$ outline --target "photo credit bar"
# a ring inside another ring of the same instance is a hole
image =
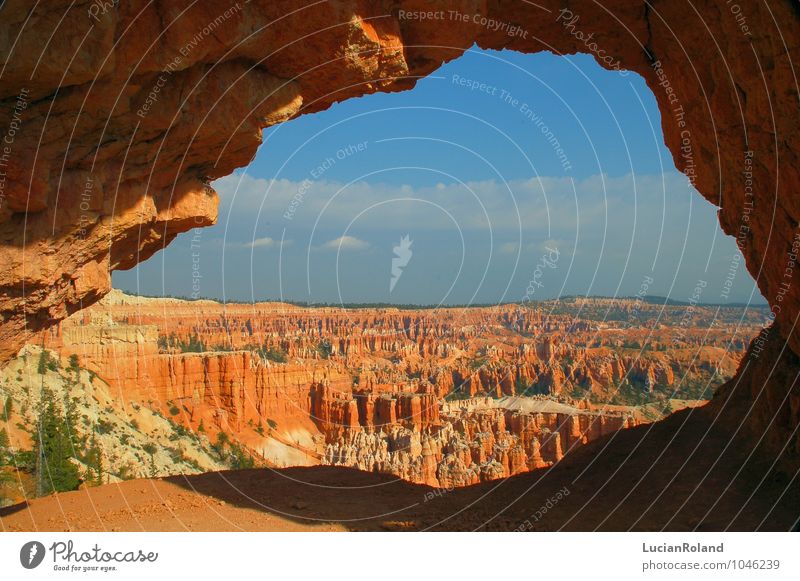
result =
[[[280,533],[125,533],[68,533],[4,532],[0,537],[0,563],[6,579],[96,578],[122,580],[163,579],[213,579],[248,578],[255,571],[264,571],[268,578],[346,580],[374,579],[378,570],[382,581],[408,579],[408,568],[387,565],[387,544],[393,554],[413,555],[413,567],[434,575],[471,579],[535,573],[540,576],[579,578],[664,579],[680,575],[680,579],[797,579],[800,572],[795,536],[783,533],[760,533],[752,536],[733,533],[598,533],[540,532],[533,537],[522,533],[489,534],[481,538],[482,555],[474,558],[442,559],[442,555],[457,554],[464,544],[460,533],[439,533],[434,544],[428,536],[391,532],[361,533],[356,550],[350,535],[316,532]],[[541,558],[525,559],[533,542]],[[506,555],[502,558],[490,558],[486,555]]]

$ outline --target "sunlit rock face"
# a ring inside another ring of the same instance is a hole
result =
[[[0,402],[7,390],[19,409],[36,410],[38,373],[14,374],[16,369],[36,367],[42,347],[54,353],[53,378],[57,383],[82,369],[83,382],[70,387],[90,404],[95,385],[102,387],[114,405],[103,404],[105,422],[135,426],[145,417],[162,418],[175,434],[186,436],[216,462],[230,461],[220,453],[223,439],[238,446],[260,464],[275,467],[324,464],[392,474],[409,481],[446,488],[476,484],[551,466],[570,453],[606,435],[654,421],[674,411],[705,404],[716,386],[733,377],[749,342],[763,327],[768,309],[672,306],[627,299],[570,299],[547,301],[532,307],[508,306],[426,309],[304,307],[282,303],[226,304],[208,300],[136,297],[114,290],[94,305],[53,326],[8,365],[10,371],[0,378]],[[123,474],[131,455],[121,453],[107,457],[108,468]],[[169,474],[185,468],[182,461],[160,467]],[[687,317],[696,328],[686,328]]]
[[[298,6],[297,2],[258,0],[248,2],[99,2],[79,4],[9,0],[2,5],[0,23],[0,117],[3,121],[0,194],[0,296],[2,356],[7,358],[37,331],[94,302],[110,290],[110,270],[130,268],[190,228],[214,223],[218,199],[207,183],[249,163],[260,142],[260,128],[324,109],[333,102],[372,92],[402,90],[475,43],[484,48],[593,54],[604,68],[639,72],[653,91],[661,111],[663,132],[676,164],[708,200],[718,206],[722,230],[736,237],[748,268],[777,315],[770,341],[786,340],[793,353],[800,353],[800,336],[795,332],[800,296],[795,255],[800,217],[798,186],[798,89],[791,57],[799,54],[800,23],[796,3],[730,5],[710,0],[691,3],[622,1],[604,2],[517,2],[345,1]],[[799,452],[795,427],[800,421],[797,389],[769,379],[755,402],[752,426]],[[752,364],[768,370],[774,350],[762,349]]]

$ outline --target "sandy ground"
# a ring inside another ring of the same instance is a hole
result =
[[[750,459],[752,438],[731,439],[737,420],[731,410],[717,417],[709,406],[679,412],[659,423],[622,431],[576,450],[556,466],[499,481],[450,491],[407,483],[390,476],[337,467],[307,467],[220,472],[195,476],[131,481],[37,499],[0,510],[1,530],[217,531],[224,530],[266,531],[427,530],[550,530],[787,530],[794,528],[800,515],[800,483],[774,469],[758,450]]]

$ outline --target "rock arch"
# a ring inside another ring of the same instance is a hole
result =
[[[719,206],[720,225],[727,234],[736,236],[747,267],[777,316],[773,328],[751,347],[750,365],[737,384],[752,408],[749,426],[768,436],[775,450],[799,451],[800,398],[795,383],[800,338],[794,327],[800,310],[800,276],[793,257],[800,238],[800,199],[797,195],[800,142],[797,71],[792,57],[800,54],[800,10],[789,0],[754,2],[611,0],[603,4],[589,1],[460,0],[447,3],[427,0],[348,0],[324,2],[216,0],[212,2],[95,1],[76,6],[56,0],[39,3],[32,10],[25,0],[7,0],[0,9],[0,115],[3,144],[0,150],[0,312],[0,355],[7,358],[31,335],[96,300],[110,290],[110,270],[130,268],[187,230],[215,222],[217,199],[207,183],[249,163],[260,142],[260,128],[329,107],[330,103],[371,92],[404,90],[475,43],[484,48],[593,54],[602,66],[635,71],[644,77],[659,103],[665,139],[676,163],[706,199]],[[731,385],[722,394],[737,393]]]

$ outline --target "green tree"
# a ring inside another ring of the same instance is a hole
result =
[[[3,495],[5,484],[13,482],[13,476],[5,470],[5,466],[10,463],[12,458],[8,434],[5,428],[0,429],[0,506],[4,506],[5,500],[5,496]]]
[[[216,443],[212,444],[212,448],[217,454],[220,458],[224,458],[224,452],[226,445],[230,442],[229,438],[226,433],[221,431],[217,435]]]
[[[227,459],[229,466],[233,469],[249,469],[254,467],[255,463],[253,458],[238,444],[230,444],[230,452]]]
[[[0,429],[0,468],[4,467],[9,462],[10,458],[10,444],[8,434],[5,428]]]
[[[205,344],[199,336],[195,334],[190,335],[188,343],[181,341],[179,342],[182,352],[203,352],[207,350]]]
[[[6,400],[3,409],[3,418],[6,422],[10,420],[13,409],[13,399],[9,396]]]
[[[102,452],[95,436],[93,435],[84,459],[87,468],[86,483],[93,485],[99,485],[103,483],[104,470],[102,460]]]
[[[56,406],[54,395],[50,389],[43,387],[41,400],[39,406],[39,416],[36,430],[33,435],[35,456],[37,460],[37,486],[39,495],[43,495],[58,491],[67,491],[76,489],[79,484],[79,475],[77,466],[72,462],[76,452],[73,441],[72,430],[65,415]]]
[[[253,468],[255,465],[255,459],[240,444],[233,442],[225,432],[219,432],[217,436],[216,442],[212,444],[212,448],[221,460],[225,462],[233,469],[242,469]]]
[[[155,461],[155,453],[157,452],[157,448],[155,444],[150,441],[142,446],[142,450],[146,453],[150,455],[150,459],[149,476],[154,479],[157,475],[157,469]]]
[[[315,346],[319,354],[322,359],[329,359],[333,352],[333,347],[329,340],[323,339]]]
[[[37,371],[40,375],[44,375],[48,367],[49,359],[49,353],[43,349],[41,350],[38,362]]]
[[[80,415],[78,409],[78,397],[73,397],[65,401],[64,408],[64,418],[65,424],[70,441],[72,445],[73,453],[82,450],[86,447],[87,437],[82,435],[75,429],[78,425],[80,421]]]
[[[285,351],[278,347],[272,346],[267,349],[261,348],[260,352],[263,357],[268,360],[279,363],[286,363],[287,359],[287,355]]]

